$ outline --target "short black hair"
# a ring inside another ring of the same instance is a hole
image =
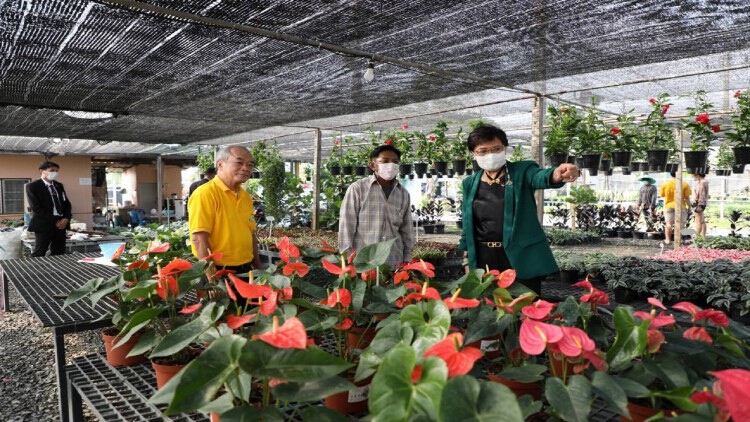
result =
[[[383,145],[379,146],[372,150],[370,154],[370,159],[372,160],[376,158],[384,151],[391,151],[395,153],[399,159],[400,161],[401,155],[401,151],[394,147],[394,146],[385,144],[387,145]]]
[[[695,175],[704,178],[706,174],[705,171],[705,169],[701,169],[700,171],[697,171],[693,174]]]
[[[468,136],[468,150],[473,152],[477,145],[484,143],[493,141],[495,139],[499,139],[503,145],[507,147],[509,143],[506,133],[501,129],[493,125],[483,124],[474,129]]]
[[[46,170],[52,167],[57,167],[59,170],[60,166],[57,163],[49,161],[43,161],[38,167],[39,170]]]
[[[217,173],[217,172],[216,168],[212,166],[213,167],[209,167],[206,169],[204,174],[207,175],[216,175]]]

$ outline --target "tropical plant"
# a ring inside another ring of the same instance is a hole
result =
[[[462,126],[461,128],[460,126],[455,136],[448,142],[449,146],[449,156],[454,160],[464,160],[468,162],[472,160],[472,156],[470,151],[468,149],[468,145],[466,137],[464,135]]]
[[[718,150],[715,163],[716,167],[722,169],[731,169],[734,164],[734,154],[730,148],[728,142],[722,142]]]
[[[508,158],[507,156],[507,161],[512,162],[522,161],[531,159],[530,155],[526,148],[522,145],[517,145],[513,147],[512,146],[513,152]]]
[[[640,147],[642,135],[635,122],[635,116],[632,114],[635,109],[631,109],[623,114],[618,115],[617,120],[617,125],[610,129],[610,139],[614,142],[613,151],[634,151]]]
[[[612,143],[606,142],[609,131],[602,120],[599,111],[596,110],[596,98],[592,96],[591,106],[589,107],[585,117],[578,123],[575,140],[572,146],[578,155],[587,154],[595,154],[608,153],[612,151]]]
[[[547,125],[549,128],[545,134],[545,155],[549,157],[554,154],[569,154],[578,132],[578,127],[581,123],[582,119],[578,114],[577,108],[570,106],[563,106],[549,105],[547,109]]]
[[[665,116],[671,105],[668,93],[661,93],[658,97],[649,99],[652,109],[647,118],[641,125],[648,143],[651,150],[666,149],[671,151],[675,151],[675,140],[673,131],[666,122]]]
[[[745,90],[744,92],[737,90],[734,95],[737,100],[737,105],[734,113],[732,116],[733,127],[731,132],[727,133],[726,135],[733,143],[737,147],[750,147],[750,90]]]
[[[405,125],[399,130],[390,130],[385,133],[385,139],[384,143],[388,145],[392,145],[398,149],[401,153],[400,164],[411,164],[415,162],[415,135],[411,132],[407,131],[408,127],[409,126]]]
[[[709,149],[711,142],[717,138],[716,133],[721,130],[719,125],[712,124],[710,118],[709,113],[715,111],[712,104],[709,103],[705,91],[697,91],[694,96],[695,103],[693,107],[687,107],[690,118],[682,119],[681,120],[685,128],[690,134],[690,151],[705,151]]]
[[[199,169],[200,173],[204,173],[210,167],[214,167],[215,163],[213,149],[205,152],[199,152],[196,158],[196,163]]]

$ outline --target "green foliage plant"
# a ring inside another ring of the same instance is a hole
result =
[[[693,107],[687,107],[690,118],[680,119],[685,128],[690,134],[690,151],[704,151],[708,150],[711,144],[717,137],[716,133],[720,131],[720,126],[712,123],[710,119],[710,113],[715,111],[713,105],[707,101],[706,91],[697,91],[694,95],[694,99],[695,103]]]
[[[651,98],[649,102],[652,108],[645,121],[642,122],[641,126],[647,141],[650,150],[666,149],[671,151],[675,150],[675,142],[674,133],[667,123],[665,116],[671,105],[668,93],[662,93],[655,98]]]
[[[734,154],[730,148],[728,142],[722,142],[718,150],[716,160],[716,164],[717,168],[724,169],[731,169],[734,164]]]
[[[575,141],[572,148],[577,152],[578,155],[587,154],[607,153],[612,151],[610,143],[605,143],[609,132],[601,118],[600,112],[595,109],[596,102],[596,98],[592,97],[591,105],[584,119],[581,120],[577,126]]]
[[[578,110],[572,106],[548,105],[546,117],[548,129],[545,133],[545,155],[549,157],[554,154],[566,154],[570,153],[574,142],[578,132],[578,127],[581,123],[582,119],[579,115]]]
[[[726,135],[732,142],[735,147],[750,147],[750,90],[745,90],[744,92],[737,90],[734,95],[737,100],[737,104],[732,119],[733,127]]]

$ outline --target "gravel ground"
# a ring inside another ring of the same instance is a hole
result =
[[[0,421],[20,422],[35,421],[59,421],[57,382],[55,372],[54,341],[51,329],[42,327],[23,302],[15,290],[11,286],[10,293],[10,312],[0,313]],[[103,351],[103,345],[99,336],[99,331],[65,335],[66,356],[69,364],[73,358],[91,353]],[[85,421],[92,421],[96,420],[88,409],[84,408]]]

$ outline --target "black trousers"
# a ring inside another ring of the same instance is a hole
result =
[[[41,257],[46,255],[48,249],[51,249],[51,255],[61,255],[65,253],[66,245],[66,229],[57,229],[57,227],[53,225],[49,229],[35,232],[35,244],[31,256],[34,257]]]
[[[493,270],[503,271],[512,268],[504,248],[490,247],[480,242],[476,242],[477,262],[477,268]],[[541,282],[547,277],[541,276],[529,279],[518,279],[515,281],[522,284],[535,292],[539,296],[541,296]]]

